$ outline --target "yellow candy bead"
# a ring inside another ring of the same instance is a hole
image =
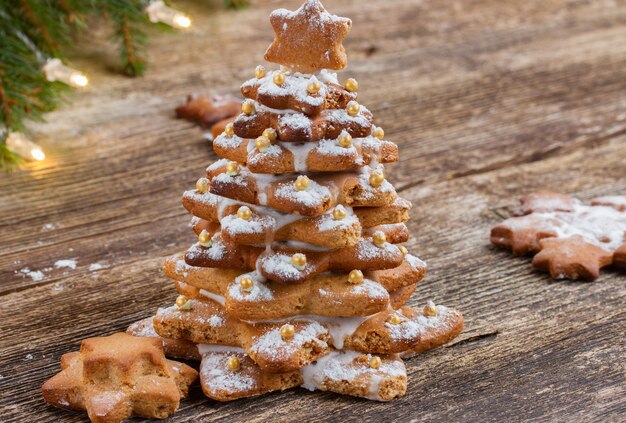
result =
[[[430,301],[428,301],[423,310],[424,315],[428,317],[433,317],[437,316],[438,312],[438,311],[434,302]]]
[[[280,334],[282,339],[286,341],[287,340],[289,340],[293,338],[295,334],[295,328],[293,325],[289,324],[284,324],[280,329]]]
[[[307,259],[305,255],[301,253],[297,253],[292,255],[291,260],[291,264],[299,270],[303,270],[305,267],[307,263]]]
[[[315,81],[311,82],[309,82],[307,86],[307,92],[310,94],[315,94],[320,91],[321,86],[319,82]]]
[[[358,82],[353,78],[349,78],[344,82],[344,86],[347,91],[352,92],[358,90]]]
[[[203,229],[199,235],[198,236],[198,240],[200,245],[204,247],[211,247],[212,245],[211,237],[210,233]]]
[[[283,85],[285,81],[285,77],[284,73],[280,72],[278,72],[273,75],[273,82],[277,85]]]
[[[350,134],[344,131],[339,135],[338,140],[339,145],[345,148],[349,148],[352,144],[352,138]]]
[[[406,256],[408,254],[408,250],[402,245],[401,245],[397,247],[399,248],[399,249],[403,255],[404,256]]]
[[[247,277],[242,277],[239,282],[240,286],[240,288],[244,291],[249,292],[252,290],[253,286],[253,282],[251,278]]]
[[[364,275],[363,274],[360,270],[354,269],[349,273],[348,278],[348,282],[352,284],[360,284],[362,283],[364,279]]]
[[[255,107],[253,103],[249,101],[246,101],[242,103],[242,107],[241,109],[243,113],[247,115],[251,115],[255,113],[256,111]]]
[[[380,140],[383,140],[384,136],[384,131],[383,129],[379,127],[373,126],[372,128],[371,135],[376,138]]]
[[[347,106],[346,108],[347,112],[350,116],[355,116],[359,113],[360,109],[360,105],[355,101],[350,101]]]
[[[266,74],[266,70],[262,65],[258,65],[255,69],[255,73],[254,73],[256,78],[259,79],[263,78]]]
[[[305,175],[301,175],[300,177],[299,175],[295,182],[295,186],[296,190],[301,191],[305,190],[309,187],[310,183],[310,182],[309,178]]]
[[[381,365],[382,364],[382,360],[377,356],[373,356],[375,357],[372,357],[369,363],[370,367],[374,369],[378,369]]]
[[[227,364],[228,369],[232,371],[238,371],[240,368],[240,362],[239,358],[235,356],[230,356],[232,357],[229,357]]]
[[[333,211],[333,216],[335,220],[340,220],[344,219],[347,215],[347,213],[344,207],[340,205],[338,205]]]
[[[237,216],[242,219],[245,220],[249,220],[252,214],[252,213],[249,207],[245,206],[241,206],[238,210],[237,212]]]
[[[386,243],[386,236],[384,232],[380,231],[377,231],[373,234],[372,238],[373,242],[375,245],[380,247]]]
[[[264,136],[260,136],[256,138],[255,143],[256,148],[261,152],[265,152],[269,147],[271,143],[269,138]]]
[[[232,122],[226,125],[224,131],[227,136],[232,137],[234,134],[234,126]],[[242,108],[243,110],[243,105]]]
[[[267,138],[272,142],[276,141],[277,137],[277,135],[276,131],[272,128],[266,128],[261,135]]]
[[[175,302],[176,306],[180,308],[181,307],[185,305],[187,303],[188,299],[187,297],[183,295],[179,295],[176,300]]]
[[[401,319],[397,314],[392,314],[385,320],[389,323],[396,325],[400,324],[402,320]]]
[[[239,174],[239,167],[238,163],[234,161],[231,161],[227,163],[226,168],[226,173],[230,176],[235,176]]]
[[[196,184],[196,188],[198,192],[202,193],[206,193],[209,188],[210,184],[209,180],[206,178],[201,178],[197,180]]]
[[[183,295],[179,295],[176,300],[175,303],[179,311],[187,311],[191,310],[192,306],[192,302],[187,297]]]
[[[381,186],[385,179],[383,174],[379,173],[372,173],[369,178],[369,182],[371,186],[375,188]]]

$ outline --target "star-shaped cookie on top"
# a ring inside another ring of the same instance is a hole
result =
[[[342,41],[349,31],[352,24],[350,19],[336,16],[327,12],[318,0],[307,0],[297,11],[291,11],[284,9],[275,10],[269,17],[275,33],[275,39],[267,50],[264,57],[268,61],[283,65],[294,71],[305,73],[311,73],[323,69],[341,70],[347,65],[347,58]]]

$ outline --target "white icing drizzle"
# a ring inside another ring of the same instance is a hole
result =
[[[369,392],[366,398],[374,400],[382,401],[379,391],[380,383],[387,378],[406,378],[406,369],[402,360],[384,360],[378,369],[374,369],[363,363],[355,363],[355,360],[363,354],[358,352],[346,350],[347,351],[334,351],[311,364],[303,367],[301,371],[304,383],[300,386],[304,388],[312,391],[316,389],[326,390],[326,381],[331,381],[335,382],[344,381],[350,383],[354,382],[359,378],[367,377]],[[365,354],[368,362],[373,356],[369,354]]]
[[[224,296],[221,296],[210,292],[203,289],[200,289],[200,294],[215,301],[219,303],[223,306],[225,305],[226,299]]]
[[[358,328],[363,323],[374,315],[365,316],[345,317],[332,317],[316,315],[300,315],[286,318],[258,321],[245,321],[250,324],[269,323],[284,323],[297,321],[322,323],[332,338],[332,344],[337,349],[342,349],[345,338],[351,336]]]
[[[217,352],[220,353],[238,353],[245,354],[245,350],[242,348],[234,346],[230,346],[209,344],[197,344],[197,348],[200,355],[204,355],[204,354]]]

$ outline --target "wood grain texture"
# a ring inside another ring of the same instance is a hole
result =
[[[594,283],[553,281],[546,275],[532,271],[529,259],[514,257],[488,244],[489,227],[509,216],[521,194],[538,189],[552,189],[588,199],[598,195],[626,193],[626,4],[622,1],[492,0],[454,1],[324,1],[331,11],[353,18],[353,29],[346,42],[350,65],[344,76],[355,76],[360,82],[360,100],[370,108],[390,139],[400,144],[401,163],[390,167],[390,178],[402,195],[414,202],[409,249],[429,262],[430,272],[410,302],[414,305],[430,298],[463,310],[467,329],[452,344],[408,360],[409,388],[406,397],[390,403],[379,403],[298,389],[221,405],[196,392],[169,421],[591,421],[617,421],[626,419],[626,345],[626,287],[624,274],[608,270]],[[32,126],[50,159],[0,179],[0,421],[84,421],[85,415],[57,410],[43,403],[39,386],[57,370],[61,354],[76,349],[81,339],[116,332],[174,300],[173,287],[161,273],[162,258],[187,247],[194,239],[180,197],[215,157],[198,127],[173,118],[173,110],[190,92],[237,92],[241,82],[248,78],[273,36],[266,15],[280,4],[292,8],[299,3],[255,0],[252,8],[239,12],[221,10],[221,1],[181,3],[194,17],[193,31],[154,37],[149,56],[152,67],[143,79],[126,79],[101,64],[114,62],[100,32],[76,51],[74,62],[89,73],[92,83],[88,92],[76,94],[70,104],[48,116],[49,123]],[[76,259],[77,269],[53,267],[59,259]],[[19,271],[25,268],[45,273],[38,282]],[[104,268],[89,270],[94,262]]]

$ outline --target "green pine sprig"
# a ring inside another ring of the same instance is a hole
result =
[[[150,23],[145,11],[149,0],[1,0],[0,5],[0,168],[7,168],[20,161],[19,157],[6,147],[6,137],[10,131],[25,131],[25,120],[42,121],[44,113],[54,109],[64,96],[69,87],[61,83],[48,81],[41,68],[49,58],[63,58],[63,53],[88,25],[89,19],[106,17],[113,27],[112,39],[118,46],[124,73],[131,76],[141,76],[146,70],[145,50],[148,38],[143,28]],[[239,8],[248,5],[248,0],[225,0],[228,7]]]

